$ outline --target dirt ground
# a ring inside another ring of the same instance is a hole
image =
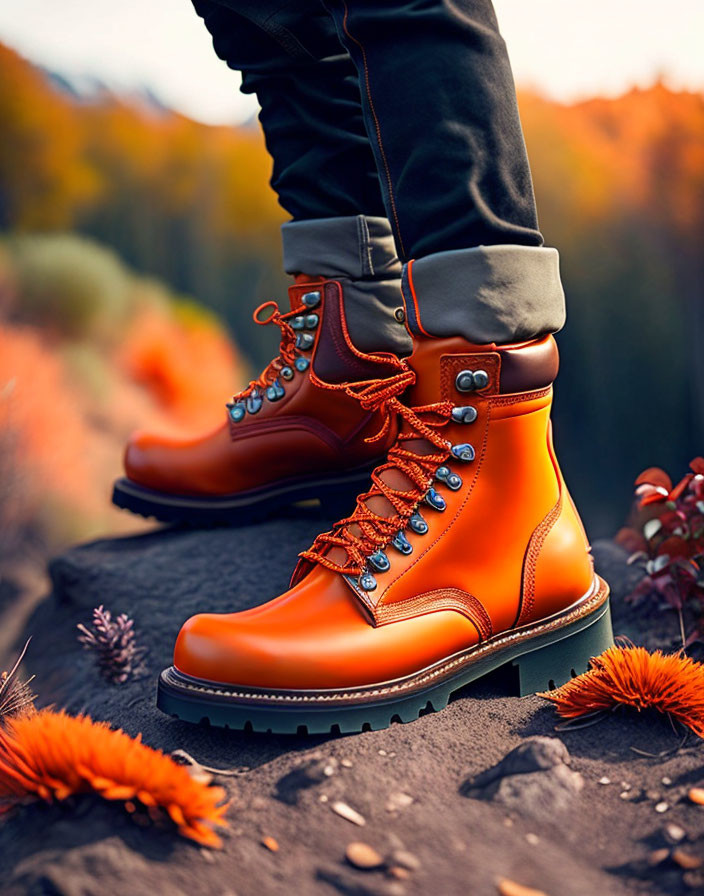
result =
[[[119,806],[84,797],[63,806],[30,805],[0,822],[0,893],[76,896],[209,893],[213,896],[267,896],[273,894],[492,896],[502,877],[555,896],[704,893],[704,877],[699,869],[680,867],[704,857],[704,809],[687,801],[688,788],[704,782],[702,742],[675,731],[666,718],[617,712],[592,727],[557,731],[554,709],[538,697],[516,698],[513,670],[508,668],[462,691],[443,712],[383,731],[336,737],[278,737],[217,731],[167,719],[154,706],[155,679],[166,664],[180,623],[195,611],[226,611],[257,604],[285,588],[296,555],[321,528],[316,513],[301,508],[282,519],[236,530],[164,531],[83,545],[54,560],[50,568],[52,590],[31,615],[18,639],[33,635],[24,669],[34,675],[40,705],[52,704],[107,720],[165,751],[184,750],[204,765],[232,771],[216,781],[228,790],[231,802],[222,851],[204,850],[164,829],[142,826]],[[76,639],[76,623],[89,620],[93,607],[101,603],[114,612],[129,612],[148,651],[146,676],[121,686],[105,685]],[[613,585],[614,631],[648,647],[673,647],[678,630],[675,618],[630,607],[622,599],[634,574],[619,549],[607,542],[594,546],[598,569]],[[467,781],[501,760],[512,748],[537,735],[561,740],[569,752],[569,772],[514,776],[502,790],[471,789]],[[373,847],[385,864],[377,870],[362,871],[345,860],[346,848],[355,840]],[[334,811],[340,801],[360,814],[365,824],[357,826]],[[276,852],[262,844],[266,837],[276,840]]]

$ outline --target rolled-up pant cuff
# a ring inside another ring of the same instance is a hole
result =
[[[556,249],[508,245],[497,245],[437,253],[409,262],[403,269],[402,287],[409,330],[416,336],[448,337],[459,336],[475,344],[507,344],[539,338],[559,330],[565,323],[565,301],[559,273],[559,257]]]
[[[359,215],[298,221],[282,224],[284,267],[287,273],[329,277],[342,282],[345,316],[350,336],[354,344],[362,351],[388,351],[403,355],[411,352],[411,340],[398,314],[403,305],[401,290],[401,263],[397,256],[391,226],[386,218]]]

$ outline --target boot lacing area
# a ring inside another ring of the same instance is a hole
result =
[[[358,585],[365,591],[375,590],[376,582],[372,569],[382,573],[392,565],[385,551],[390,546],[406,556],[414,550],[403,532],[408,527],[417,534],[425,534],[430,527],[417,509],[422,501],[435,511],[444,512],[447,503],[433,485],[436,481],[456,492],[462,485],[462,478],[446,464],[451,457],[461,462],[473,461],[475,450],[469,443],[454,445],[438,431],[451,420],[458,423],[472,423],[477,417],[474,407],[455,407],[451,401],[445,401],[409,408],[399,398],[415,381],[415,372],[402,360],[402,369],[390,378],[336,386],[320,383],[325,388],[341,388],[358,401],[365,410],[381,412],[385,418],[381,430],[366,441],[377,441],[388,431],[393,415],[398,415],[405,423],[388,453],[386,461],[372,472],[372,487],[358,498],[353,513],[316,538],[310,549],[299,554],[301,558],[350,577],[358,577]],[[383,472],[392,470],[403,473],[412,482],[409,489],[393,488],[383,477]],[[389,516],[381,515],[370,509],[367,502],[375,496],[385,497],[395,512]],[[421,454],[404,446],[406,442],[424,440],[436,450]],[[341,564],[330,558],[329,552],[333,547],[345,550],[346,559]]]
[[[303,294],[300,307],[282,314],[276,301],[268,301],[257,307],[253,313],[254,322],[263,326],[274,324],[281,329],[280,354],[270,362],[256,379],[251,381],[246,388],[233,396],[227,407],[230,418],[234,423],[240,422],[248,414],[256,414],[261,408],[265,399],[274,402],[285,396],[284,382],[293,380],[296,371],[303,373],[309,368],[311,360],[297,353],[311,351],[315,341],[314,333],[319,323],[319,315],[312,310],[321,303],[321,291],[316,290]],[[262,317],[263,312],[268,312],[268,316]]]

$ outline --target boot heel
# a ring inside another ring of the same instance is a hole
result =
[[[577,675],[587,670],[590,658],[600,654],[613,644],[613,637],[609,604],[605,609],[598,611],[598,618],[573,634],[567,634],[564,638],[525,654],[513,661],[513,665],[518,666],[519,678],[520,696],[525,696],[558,687]]]

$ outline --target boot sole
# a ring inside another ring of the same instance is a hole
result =
[[[270,690],[221,685],[187,676],[172,666],[161,674],[158,685],[157,706],[168,715],[188,722],[234,729],[281,734],[310,734],[347,733],[386,728],[394,722],[409,723],[425,713],[443,709],[454,692],[504,665],[511,664],[518,667],[520,696],[524,696],[559,686],[587,669],[589,660],[613,644],[607,583],[596,575],[593,587],[579,602],[561,613],[539,622],[503,633],[407,677],[371,686],[317,691]]]
[[[318,475],[280,481],[272,485],[226,496],[200,497],[182,496],[150,489],[122,476],[113,484],[112,503],[116,506],[147,518],[153,518],[161,522],[193,526],[240,525],[258,521],[283,508],[302,501],[319,499],[324,516],[337,517],[352,511],[357,496],[369,487],[371,473],[377,462],[343,474]]]

